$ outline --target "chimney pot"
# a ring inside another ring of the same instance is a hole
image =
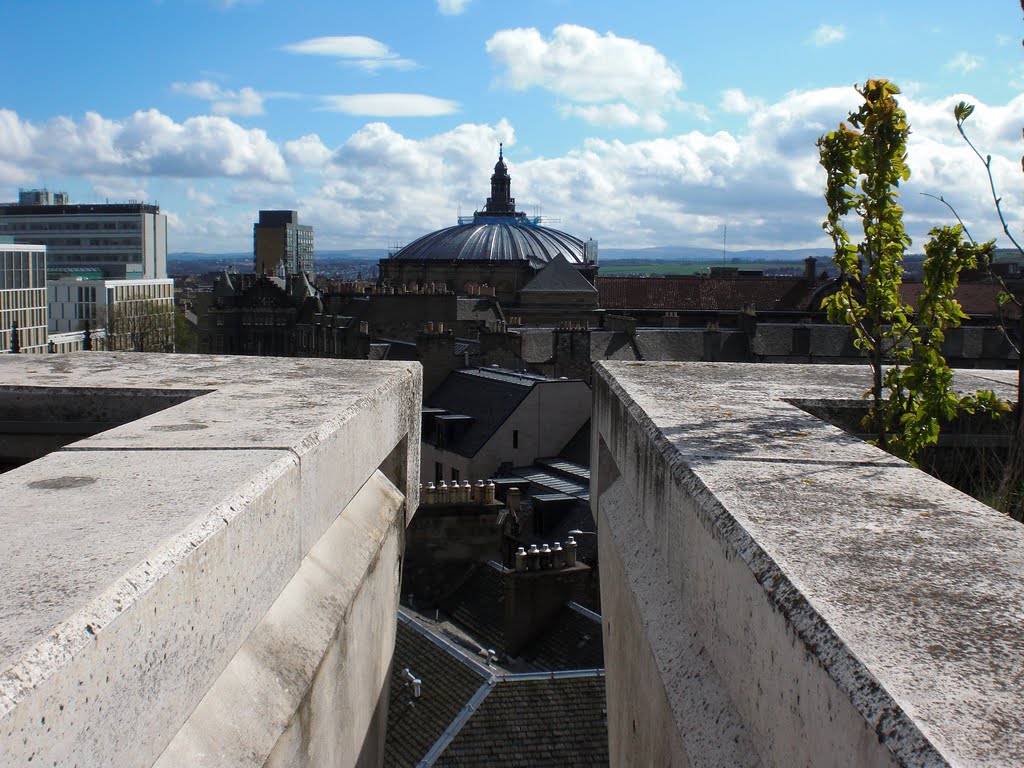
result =
[[[520,572],[526,570],[526,560],[527,554],[524,547],[520,546],[514,554],[515,571]]]
[[[565,563],[566,567],[574,567],[577,563],[577,544],[573,536],[569,536],[566,543],[565,550]]]
[[[560,543],[556,541],[552,549],[552,567],[559,570],[565,566],[565,554]]]

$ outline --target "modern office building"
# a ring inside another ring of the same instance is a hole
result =
[[[46,247],[37,245],[14,244],[9,238],[0,237],[0,354],[13,351],[24,352],[45,352],[47,343],[46,262]],[[13,335],[17,333],[17,344],[13,343]]]
[[[56,334],[83,331],[87,326],[93,331],[105,331],[107,339],[106,347],[111,350],[166,351],[173,349],[174,311],[174,285],[172,279],[137,280],[110,280],[85,272],[78,274],[52,275],[45,288],[49,307],[49,331]]]
[[[314,235],[312,226],[298,224],[298,211],[288,210],[260,210],[259,220],[253,227],[255,273],[281,277],[291,274],[311,273],[313,267]]]
[[[0,205],[0,236],[8,236],[18,243],[46,245],[49,268],[98,268],[109,279],[166,279],[167,239],[167,219],[157,205],[134,202],[118,204],[69,204],[66,193],[51,193],[45,190],[21,190],[18,203]]]

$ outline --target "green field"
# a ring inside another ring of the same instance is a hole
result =
[[[803,261],[758,261],[744,262],[715,260],[717,261],[655,261],[651,262],[629,261],[607,261],[600,263],[600,276],[648,275],[685,275],[708,274],[711,267],[727,267],[745,270],[763,270],[765,274],[802,274],[804,266]]]

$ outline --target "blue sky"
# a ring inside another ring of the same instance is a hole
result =
[[[133,199],[157,201],[170,217],[171,250],[250,251],[252,224],[259,208],[295,208],[316,230],[318,248],[383,247],[404,243],[484,204],[498,143],[503,140],[519,207],[559,219],[556,227],[607,246],[628,247],[679,244],[719,247],[727,224],[730,248],[828,245],[821,232],[823,176],[813,142],[857,105],[853,84],[881,75],[900,83],[912,125],[911,180],[904,189],[907,226],[919,247],[929,227],[948,221],[947,211],[919,193],[942,194],[956,205],[977,235],[994,236],[997,228],[981,166],[958,139],[950,112],[960,98],[979,104],[970,127],[983,152],[989,152],[1011,226],[1019,231],[1024,207],[1021,129],[1024,125],[1024,27],[1018,2],[982,0],[968,10],[962,2],[676,2],[577,0],[417,0],[368,2],[280,0],[5,0],[5,58],[10,72],[0,93],[0,200],[15,199],[20,186],[68,190],[74,202]]]

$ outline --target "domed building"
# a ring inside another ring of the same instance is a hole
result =
[[[477,211],[470,217],[460,217],[457,225],[432,232],[415,240],[380,262],[380,279],[382,284],[407,290],[423,290],[433,284],[434,289],[458,293],[475,293],[485,287],[494,289],[496,297],[504,304],[520,303],[520,292],[529,285],[537,274],[557,261],[564,281],[567,274],[571,283],[574,276],[565,272],[562,260],[592,288],[597,274],[597,247],[595,241],[586,242],[572,235],[542,225],[540,217],[532,218],[517,210],[511,192],[511,177],[499,147],[499,157],[491,177],[491,192],[483,211]]]

